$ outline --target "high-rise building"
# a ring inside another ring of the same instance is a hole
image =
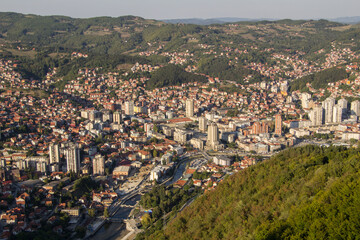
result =
[[[269,131],[269,127],[267,123],[265,122],[254,122],[251,129],[251,134],[257,135],[260,134],[268,133]]]
[[[322,106],[324,108],[325,112],[325,123],[330,123],[334,122],[333,115],[333,111],[335,104],[335,99],[333,97],[329,97],[323,101]]]
[[[216,123],[212,122],[208,127],[208,131],[207,142],[207,146],[209,146],[213,149],[217,149],[217,145],[219,145],[219,133],[218,128]]]
[[[112,122],[113,120],[113,115],[109,110],[105,110],[104,112],[103,110],[102,121],[105,122],[107,121]]]
[[[89,120],[91,121],[95,121],[95,119],[99,119],[100,118],[101,120],[102,116],[102,113],[96,110],[91,110],[93,111],[89,111],[88,116]]]
[[[125,114],[128,115],[134,115],[134,101],[129,101],[125,102]]]
[[[113,113],[113,122],[116,124],[121,124],[122,120],[122,115],[120,111],[117,111]]]
[[[344,109],[342,105],[337,104],[334,108],[333,113],[333,118],[334,122],[339,123],[341,123],[343,119],[343,117]]]
[[[191,99],[187,99],[186,102],[186,117],[193,117],[194,115],[194,101]]]
[[[303,108],[309,108],[309,103],[311,98],[311,94],[307,93],[302,93],[301,97],[302,107]]]
[[[252,129],[251,133],[256,135],[260,134],[261,129],[261,125],[260,122],[254,122],[253,126],[252,124]]]
[[[280,136],[281,134],[282,136],[282,118],[280,114],[277,114],[275,117],[275,134]]]
[[[317,106],[311,111],[309,115],[312,125],[315,126],[321,125],[323,124],[324,116],[324,110],[321,106]]]
[[[144,129],[147,134],[149,131],[153,131],[154,127],[154,124],[152,123],[145,123],[144,125]]]
[[[360,101],[358,100],[354,100],[356,101],[351,102],[351,114],[353,114],[359,116],[360,116]]]
[[[99,154],[97,154],[93,159],[93,174],[96,175],[104,175],[105,173],[105,161],[104,157]]]
[[[207,128],[207,119],[204,117],[200,117],[199,120],[199,130],[202,132],[206,132]]]
[[[69,172],[71,171],[76,173],[80,171],[80,151],[77,145],[73,143],[71,143],[67,145],[66,149],[64,149],[64,153],[66,161],[67,171]]]
[[[57,163],[61,162],[60,161],[60,151],[59,146],[60,145],[56,144],[53,143],[49,145],[49,158],[50,164]]]
[[[341,98],[338,102],[338,105],[342,107],[344,110],[345,111],[346,110],[348,105],[348,101],[347,100],[342,98],[342,100]]]

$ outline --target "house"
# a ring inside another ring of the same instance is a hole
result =
[[[174,187],[179,187],[180,188],[184,187],[187,182],[187,180],[178,180],[178,181],[174,183]]]
[[[200,180],[193,180],[193,182],[194,186],[201,187],[202,183],[202,181]]]
[[[61,182],[57,181],[53,181],[43,186],[44,189],[49,191],[50,190],[55,190],[59,184]]]
[[[140,150],[139,152],[138,150],[138,153],[139,157],[143,160],[147,160],[151,159],[151,155],[149,151]]]
[[[116,167],[113,171],[113,178],[116,178],[123,179],[129,176],[130,170],[131,170],[131,166],[120,166]]]
[[[70,208],[66,209],[63,209],[60,211],[66,213],[70,216],[78,217],[80,214],[80,209],[78,208]]]
[[[17,222],[18,220],[18,216],[16,215],[6,214],[2,214],[1,216],[1,220],[5,221],[6,224],[13,224]]]
[[[23,207],[25,207],[26,203],[26,200],[20,196],[16,198],[16,205]]]

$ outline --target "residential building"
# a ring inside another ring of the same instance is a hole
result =
[[[351,113],[357,116],[360,116],[360,101],[358,100],[354,100],[356,101],[351,102]]]
[[[134,101],[129,101],[125,102],[125,114],[128,115],[134,115]]]
[[[324,115],[324,110],[321,106],[317,106],[310,112],[309,116],[313,126],[323,125]]]
[[[332,97],[328,97],[322,104],[323,109],[324,107],[325,115],[325,123],[330,123],[334,122],[333,117],[333,110],[335,106],[335,99]]]
[[[59,146],[60,145],[56,144],[53,143],[49,145],[49,158],[50,164],[57,163],[61,162],[60,161],[60,151]]]
[[[275,117],[275,134],[279,136],[283,135],[282,134],[282,118],[280,114],[277,114]]]
[[[198,122],[199,120],[199,130],[202,132],[206,132],[207,128],[207,119],[204,117],[199,117]]]
[[[219,134],[218,127],[216,123],[212,122],[208,127],[208,133],[206,145],[212,149],[214,150],[218,150],[224,146],[219,143]]]
[[[341,123],[343,119],[343,117],[344,109],[342,105],[337,104],[334,108],[333,111],[333,118],[334,122],[339,123]]]
[[[187,99],[186,102],[186,117],[193,117],[194,115],[194,101],[191,99]]]
[[[105,161],[104,157],[99,154],[97,154],[93,159],[93,175],[104,175],[105,173]]]
[[[64,150],[64,155],[65,155],[67,171],[69,172],[71,171],[76,173],[80,171],[80,151],[78,147],[75,143],[69,143],[65,149]]]
[[[113,123],[117,124],[121,124],[122,122],[122,115],[120,111],[117,111],[113,113]]]

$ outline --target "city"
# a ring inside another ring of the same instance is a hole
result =
[[[135,239],[155,227],[174,223],[179,215],[201,196],[207,196],[231,176],[244,174],[247,169],[266,162],[274,156],[286,150],[312,144],[321,148],[336,147],[357,148],[360,137],[360,87],[359,52],[334,40],[327,48],[310,53],[323,56],[311,62],[305,52],[258,47],[255,43],[207,45],[192,35],[188,40],[193,48],[183,46],[176,51],[169,51],[162,42],[149,42],[131,54],[135,61],[111,69],[101,66],[82,66],[73,70],[76,74],[69,81],[58,75],[62,66],[47,68],[43,79],[26,78],[20,70],[25,61],[1,55],[0,64],[0,194],[1,224],[0,239],[22,239],[28,236],[35,238],[54,234],[54,239]],[[244,60],[241,81],[220,77],[204,67],[203,55],[225,62],[227,67],[235,65]],[[152,87],[153,73],[166,69],[168,64],[184,68],[183,74],[200,80],[165,84],[160,87]],[[73,61],[87,61],[93,56],[87,52],[71,51],[62,54]],[[140,63],[137,57],[164,57],[166,64]],[[224,31],[239,31],[245,26],[233,23],[223,25]],[[255,57],[251,60],[251,51],[266,55],[271,63],[258,61]],[[19,46],[13,52],[28,54],[33,49]],[[269,30],[267,26],[250,25],[246,28],[262,31]],[[1,40],[2,53],[11,45]],[[220,26],[208,27],[215,32]],[[320,78],[326,79],[319,84]]]

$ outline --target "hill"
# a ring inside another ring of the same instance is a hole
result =
[[[229,18],[211,18],[207,19],[197,18],[177,19],[168,19],[160,20],[167,23],[177,24],[179,23],[186,24],[207,25],[216,24],[221,24],[239,22],[256,22],[266,20],[275,20],[273,19],[261,19],[241,18],[233,18],[227,17]]]
[[[229,64],[229,60],[224,58],[218,58],[216,59],[204,59],[200,62],[199,67],[199,71],[205,74],[209,75],[213,77],[217,77],[224,80],[228,80],[235,81],[239,83],[244,83],[243,79],[248,76],[252,74],[251,82],[257,82],[266,79],[256,72],[242,66]]]
[[[290,87],[292,91],[305,89],[307,83],[311,83],[312,87],[316,89],[322,88],[326,88],[329,82],[330,83],[334,82],[350,77],[344,68],[334,67],[335,68],[331,68],[312,74],[311,74],[295,80],[291,82]]]
[[[207,81],[206,77],[187,72],[185,71],[180,67],[179,66],[170,64],[170,65],[164,67],[159,69],[155,72],[152,75],[150,79],[147,83],[146,88],[149,89],[159,88],[167,86],[181,85],[182,83],[197,82],[205,82]]]
[[[29,15],[14,13],[0,13],[0,53],[1,57],[18,59],[23,63],[20,70],[26,78],[43,79],[51,67],[59,68],[59,77],[66,76],[67,79],[74,77],[78,67],[104,67],[104,69],[117,71],[116,66],[124,63],[133,64],[137,62],[155,65],[165,65],[171,60],[179,58],[184,62],[184,67],[191,66],[195,71],[225,80],[230,80],[242,83],[251,83],[270,79],[257,68],[251,68],[257,65],[262,65],[274,67],[278,64],[273,54],[283,54],[284,56],[301,55],[301,58],[318,67],[324,62],[325,57],[331,50],[332,43],[336,42],[341,48],[348,47],[355,52],[360,52],[360,28],[324,20],[293,20],[287,19],[275,21],[240,22],[229,24],[200,25],[188,24],[171,24],[153,20],[149,20],[134,16],[110,17],[100,17],[84,19],[79,19],[62,16],[47,16]],[[71,56],[71,52],[78,52],[89,55],[87,59],[75,60]],[[226,18],[219,20],[232,21],[237,19]],[[291,79],[279,72],[280,77]],[[183,81],[175,81],[177,85]],[[115,60],[113,63],[106,60]]]
[[[348,149],[341,147],[335,147],[323,148],[309,145],[304,147],[286,150],[266,161],[226,178],[213,192],[206,193],[183,211],[168,225],[162,231],[160,226],[157,231],[149,232],[139,235],[137,239],[356,239],[360,234],[360,211],[358,207],[360,202],[360,190],[358,186],[360,182],[360,163],[359,159],[360,149]]]
[[[356,28],[344,30],[345,25],[324,20],[314,21],[297,20],[297,21],[290,20],[247,22],[239,22],[234,25],[222,24],[211,26],[202,26],[190,24],[170,24],[154,20],[149,20],[134,16],[110,17],[101,17],[82,19],[72,18],[64,16],[49,16],[27,15],[7,12],[0,14],[0,39],[17,46],[46,49],[58,52],[78,50],[100,54],[117,54],[126,52],[153,49],[148,43],[165,45],[164,49],[178,51],[184,48],[186,49],[195,50],[193,42],[207,44],[224,45],[244,43],[251,43],[263,47],[270,47],[278,50],[285,49],[294,49],[308,52],[318,50],[340,37],[344,40],[360,31]],[[222,18],[224,22],[237,20],[230,18]]]

